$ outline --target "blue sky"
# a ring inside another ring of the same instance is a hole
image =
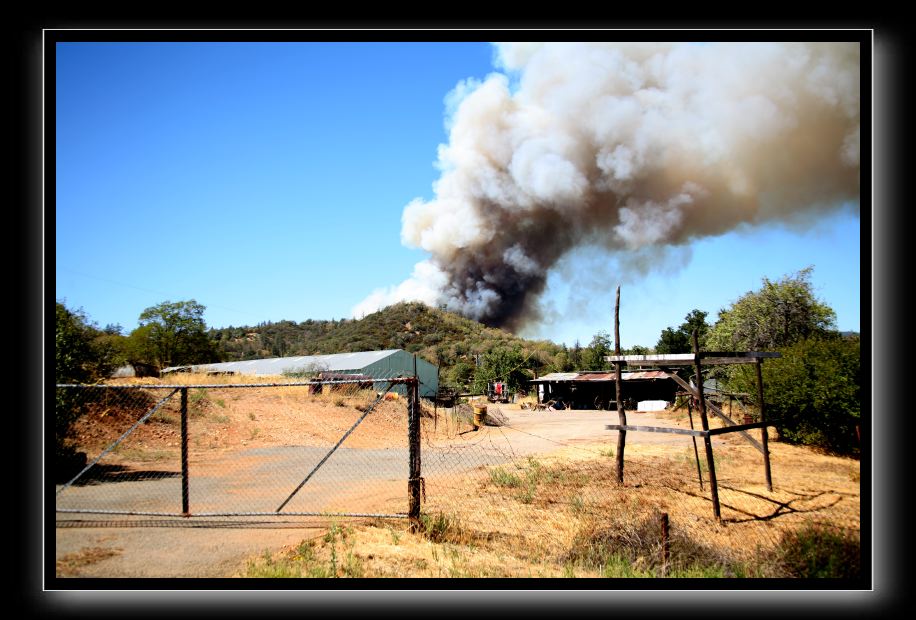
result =
[[[143,309],[164,301],[195,299],[206,306],[207,326],[253,325],[265,321],[343,318],[372,291],[403,281],[427,254],[400,244],[401,212],[412,199],[431,198],[438,145],[446,142],[445,97],[462,79],[481,79],[495,70],[491,46],[481,43],[58,43],[56,74],[56,194],[45,203],[55,225],[56,298],[83,311],[100,326],[115,322],[130,332]],[[673,250],[656,271],[638,280],[619,280],[604,267],[583,276],[580,268],[607,258],[583,249],[549,277],[546,304],[555,311],[551,321],[525,329],[521,335],[585,345],[596,331],[612,331],[614,286],[621,285],[621,338],[623,346],[654,346],[662,329],[680,324],[691,309],[706,310],[711,323],[719,310],[762,283],[813,265],[814,292],[836,311],[839,329],[860,330],[860,216],[852,205],[804,230],[780,226],[740,230]]]

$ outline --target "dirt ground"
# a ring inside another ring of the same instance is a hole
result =
[[[56,532],[56,572],[59,577],[218,577],[237,575],[253,557],[323,536],[329,524],[328,519],[307,517],[234,520],[202,519],[103,519],[59,514]],[[373,395],[364,393],[304,395],[303,388],[207,389],[191,399],[192,453],[235,455],[238,451],[281,446],[333,446],[363,414]],[[571,462],[614,445],[618,433],[605,429],[605,425],[618,423],[616,411],[533,411],[513,405],[490,405],[489,413],[504,424],[475,430],[468,418],[455,410],[427,407],[421,419],[424,455],[487,438],[511,448],[512,456],[538,455]],[[858,503],[858,463],[771,442],[773,473],[786,504],[794,511],[825,505],[825,489],[855,500],[856,519]],[[156,455],[159,464],[172,461],[178,455],[180,431],[176,407],[169,404],[131,434],[130,445],[109,459],[127,467],[149,467],[148,454]],[[382,400],[343,444],[351,450],[407,449],[405,400]],[[137,414],[114,406],[105,411],[93,411],[75,426],[75,438],[88,455],[97,454],[127,429]],[[382,481],[354,491],[347,501],[349,511],[406,510],[406,483]],[[627,434],[627,456],[646,459],[686,450],[684,436],[663,433],[633,432]],[[737,476],[739,464],[759,479],[759,458],[739,437],[716,436],[715,447],[731,468],[725,476]],[[688,427],[685,413],[627,413],[629,425]],[[436,485],[432,475],[429,489],[442,494],[449,485]],[[407,529],[403,521],[394,525]]]

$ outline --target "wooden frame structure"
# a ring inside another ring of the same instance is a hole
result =
[[[714,515],[717,520],[721,520],[721,514],[711,438],[715,435],[736,432],[762,453],[767,490],[772,491],[772,480],[769,456],[767,426],[774,426],[766,419],[763,393],[762,370],[762,360],[782,357],[779,352],[703,352],[699,350],[697,332],[692,333],[693,353],[681,354],[634,355],[620,355],[619,338],[619,303],[620,291],[618,285],[615,304],[615,356],[606,356],[605,361],[614,362],[619,396],[621,368],[631,364],[639,366],[652,366],[662,371],[690,394],[696,402],[700,415],[702,430],[695,430],[689,407],[691,429],[627,425],[625,413],[618,397],[618,410],[619,424],[606,425],[606,430],[618,430],[617,469],[617,483],[623,483],[623,456],[627,431],[672,433],[692,436],[697,463],[698,478],[702,489],[702,477],[696,445],[696,438],[701,437],[704,443]],[[728,364],[755,364],[760,418],[759,422],[748,424],[736,424],[715,405],[704,397],[702,368]],[[693,365],[696,377],[696,386],[692,386],[675,373],[675,368]],[[708,410],[725,422],[724,428],[710,429],[707,414]],[[759,443],[746,431],[761,428],[761,438]]]

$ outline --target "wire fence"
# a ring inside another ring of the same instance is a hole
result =
[[[406,385],[412,379],[381,377],[276,383],[214,383],[211,376],[208,383],[76,386],[57,386],[57,416],[74,418],[55,463],[57,517],[68,514],[146,517],[356,516],[407,517],[405,483],[409,471],[405,398],[392,389]]]
[[[633,564],[660,575],[687,569],[698,562],[719,564],[730,575],[772,551],[788,533],[813,524],[859,534],[858,470],[840,459],[804,457],[790,446],[771,441],[772,490],[767,489],[761,453],[737,434],[712,437],[721,517],[716,519],[702,441],[683,435],[627,432],[623,485],[617,482],[616,457],[618,432],[605,428],[617,422],[617,412],[535,411],[512,404],[495,404],[451,403],[447,408],[430,399],[421,401],[415,415],[416,454],[411,450],[409,377],[368,377],[244,384],[240,378],[187,375],[178,382],[155,381],[121,386],[57,386],[57,414],[74,417],[56,473],[56,507],[59,523],[73,517],[120,515],[124,518],[238,519],[275,516],[340,516],[405,519],[420,506],[428,529],[435,519],[459,523],[473,540],[501,541],[519,560],[601,563],[608,548],[627,554]],[[652,414],[671,427],[689,428],[684,410]],[[65,458],[74,452],[85,454],[84,462]],[[630,424],[639,424],[639,413],[628,412]]]
[[[530,561],[546,557],[600,566],[609,549],[655,575],[687,570],[700,564],[719,566],[725,576],[746,574],[746,567],[758,566],[789,534],[816,525],[858,537],[860,522],[858,467],[824,455],[812,462],[809,454],[778,443],[770,443],[773,489],[767,490],[762,453],[737,435],[713,437],[713,449],[721,518],[716,518],[703,442],[684,435],[627,432],[623,485],[617,482],[616,456],[618,431],[603,430],[618,419],[616,412],[524,411],[489,405],[493,420],[474,431],[470,411],[458,409],[443,412],[450,425],[456,419],[455,432],[444,438],[441,433],[425,433],[422,451],[426,490],[425,513],[441,515],[488,540],[502,537]],[[563,440],[561,434],[546,433],[535,435],[525,431],[531,418],[553,418],[560,427],[565,417],[579,425],[585,416],[594,429],[590,439]],[[687,412],[658,414],[666,426],[689,428]],[[628,411],[631,425],[641,414]]]

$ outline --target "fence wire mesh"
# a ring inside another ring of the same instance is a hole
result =
[[[57,415],[74,417],[65,442],[72,452],[86,456],[80,461],[57,459],[57,514],[115,514],[147,517],[154,516],[234,517],[279,515],[406,516],[407,422],[404,382],[384,376],[350,378],[336,376],[325,380],[245,383],[236,378],[186,375],[153,384],[57,387]]]
[[[719,435],[712,438],[721,519],[715,517],[703,440],[676,434],[627,432],[623,485],[617,483],[616,455],[618,431],[605,430],[605,425],[618,423],[617,412],[535,411],[489,404],[487,425],[475,428],[472,407],[466,406],[441,410],[424,419],[423,472],[426,482],[425,514],[438,514],[462,527],[470,538],[502,539],[526,561],[544,560],[590,566],[600,574],[615,554],[646,575],[691,575],[700,566],[711,567],[721,576],[776,576],[767,560],[788,533],[812,526],[826,527],[859,536],[858,467],[843,459],[812,455],[801,449],[770,441],[773,490],[767,490],[762,453],[736,434]],[[563,440],[563,419],[580,425],[584,415],[592,426],[591,439]],[[666,425],[690,428],[686,411],[653,413]],[[533,418],[555,420],[557,431],[535,435],[526,430]],[[628,412],[628,424],[641,424],[640,413]]]
[[[674,434],[627,432],[623,485],[617,482],[616,455],[618,433],[605,427],[618,422],[616,411],[536,410],[528,405],[450,402],[448,407],[424,398],[419,409],[420,461],[423,526],[428,532],[443,523],[460,524],[460,542],[499,544],[515,562],[592,567],[596,575],[608,574],[609,557],[621,557],[647,576],[690,575],[696,565],[719,566],[722,575],[772,576],[749,569],[771,554],[788,533],[813,525],[858,535],[860,520],[858,466],[848,460],[818,454],[771,440],[772,489],[767,489],[761,452],[734,433],[712,437],[721,519],[715,519],[703,439]],[[118,514],[141,518],[188,513],[204,519],[275,515],[408,517],[410,462],[407,389],[385,377],[308,381],[299,377],[276,383],[250,383],[250,377],[187,376],[120,386],[58,386],[58,405],[77,415],[66,441],[86,456],[86,462],[57,474],[58,521],[74,514]],[[690,429],[686,409],[651,413],[657,423]],[[181,393],[187,402],[187,468],[182,470]],[[499,568],[494,575],[526,574],[525,569]],[[641,413],[628,411],[628,424],[642,424]],[[188,471],[186,494],[183,490],[183,471]]]

